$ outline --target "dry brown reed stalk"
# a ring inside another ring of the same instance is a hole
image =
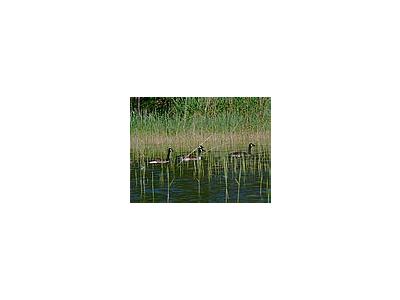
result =
[[[212,144],[213,149],[227,149],[235,147],[246,147],[250,141],[258,145],[270,145],[270,132],[248,132],[244,131],[240,132],[233,132],[228,134],[220,133],[192,132],[173,135],[157,134],[146,135],[148,134],[133,133],[131,137],[131,151],[136,154],[162,153],[170,146],[177,151],[187,151],[188,148],[192,149],[193,145],[197,145],[201,144],[208,150]],[[196,151],[197,147],[190,153],[190,154]],[[198,141],[204,141],[201,143]]]

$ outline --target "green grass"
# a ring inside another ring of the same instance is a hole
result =
[[[188,131],[206,131],[215,133],[220,132],[240,131],[269,130],[270,128],[271,102],[269,98],[187,98],[174,101],[169,111],[142,112],[141,116],[132,111],[131,114],[131,131],[138,133],[142,132],[172,135]]]
[[[131,151],[136,152],[159,152],[170,146],[177,150],[184,150],[195,147],[205,141],[214,147],[225,148],[246,145],[251,141],[260,144],[266,145],[270,144],[271,113],[271,100],[267,97],[242,97],[228,98],[224,97],[208,98],[189,98],[171,99],[171,105],[168,111],[144,111],[139,115],[131,110]]]

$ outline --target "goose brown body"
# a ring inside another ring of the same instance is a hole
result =
[[[197,154],[183,155],[177,157],[177,161],[181,162],[186,161],[192,161],[201,160],[201,153],[205,151],[204,147],[201,144],[197,149]]]
[[[251,151],[252,147],[255,147],[255,144],[251,143],[250,143],[248,147],[248,151],[247,152],[245,151],[238,151],[230,153],[229,154],[230,157],[234,157],[238,158],[246,156],[248,156],[252,155]]]
[[[154,159],[150,161],[149,160],[149,164],[162,164],[169,163],[170,161],[170,155],[172,151],[173,153],[173,150],[170,146],[168,149],[167,156],[165,160],[159,159],[161,158]]]

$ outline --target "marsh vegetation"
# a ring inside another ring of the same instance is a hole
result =
[[[167,99],[169,104],[161,108],[145,106],[146,98],[140,99],[142,106],[140,110],[134,106],[138,100],[131,97],[131,202],[271,202],[270,104],[270,98],[158,98],[149,99],[164,104]],[[168,163],[158,164],[150,164],[156,158],[165,158],[169,147],[174,150]],[[199,145],[202,145],[201,158],[186,161],[178,156],[191,154],[195,158]],[[255,143],[250,155],[236,156],[228,155],[233,152],[248,152],[249,143]]]

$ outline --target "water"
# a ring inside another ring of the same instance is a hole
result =
[[[268,156],[256,155],[246,158],[229,158],[224,154],[217,156],[205,157],[200,161],[192,161],[180,163],[173,161],[167,164],[155,165],[137,161],[131,161],[130,194],[130,203],[140,202],[157,203],[163,202],[178,203],[219,203],[246,202],[271,203],[271,196],[270,161]]]

